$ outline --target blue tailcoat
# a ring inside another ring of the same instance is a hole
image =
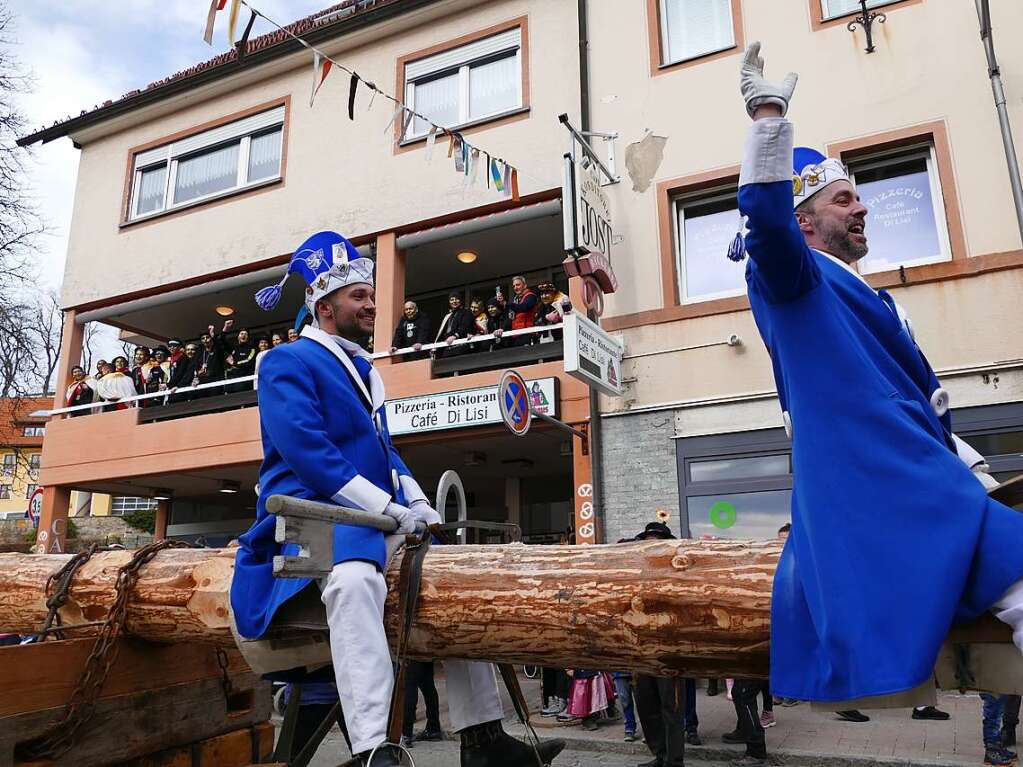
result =
[[[983,487],[953,451],[947,427],[929,403],[938,381],[890,304],[857,277],[806,245],[792,212],[792,127],[786,120],[756,122],[748,140],[739,193],[740,210],[748,219],[748,292],[756,322],[771,356],[779,397],[791,417],[793,470],[792,529],[775,576],[772,609],[771,681],[773,694],[804,700],[835,701],[900,692],[921,685],[931,676],[939,649],[953,622],[972,619],[991,607],[1023,573],[1023,515],[989,499]]]
[[[260,469],[260,487],[256,522],[241,538],[231,590],[231,601],[239,633],[251,639],[263,635],[278,607],[309,584],[309,579],[279,579],[272,576],[272,561],[274,554],[297,555],[298,546],[277,544],[274,539],[275,517],[266,513],[265,502],[270,495],[279,494],[381,512],[390,500],[405,505],[423,496],[391,442],[385,420],[383,384],[374,370],[367,388],[346,353],[325,332],[308,326],[296,342],[274,348],[264,357],[259,370],[258,396],[264,459]],[[334,525],[334,562],[363,559],[385,567],[384,535],[379,531],[347,525]]]

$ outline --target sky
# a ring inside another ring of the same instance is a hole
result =
[[[212,48],[201,39],[210,0],[132,0],[123,3],[106,0],[62,0],[58,3],[35,0],[5,0],[13,17],[13,53],[34,78],[33,92],[20,98],[21,109],[31,131],[109,100],[228,50],[225,18],[218,19]],[[63,273],[79,155],[70,140],[65,138],[31,149],[29,188],[51,233],[41,241],[38,263],[42,285],[59,288]],[[337,0],[251,0],[254,6],[279,23],[291,21],[333,4]],[[252,36],[272,30],[263,20],[258,18]],[[249,18],[243,7],[239,26]]]

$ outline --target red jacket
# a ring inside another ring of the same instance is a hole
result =
[[[536,313],[539,302],[535,293],[531,289],[526,288],[521,297],[516,297],[509,301],[507,305],[508,309],[513,312],[512,327],[513,330],[534,327],[536,323]]]

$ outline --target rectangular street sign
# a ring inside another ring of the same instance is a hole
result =
[[[565,372],[610,396],[620,396],[623,392],[621,381],[621,366],[625,351],[618,342],[595,324],[577,312],[571,312],[564,317],[564,362]]]

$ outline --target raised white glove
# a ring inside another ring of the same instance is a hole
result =
[[[418,499],[411,504],[411,510],[416,520],[422,522],[428,527],[444,522],[441,516],[426,500]]]
[[[413,533],[415,529],[416,518],[413,512],[407,507],[391,502],[389,502],[387,506],[383,511],[384,515],[391,517],[399,524],[394,534],[405,535]]]
[[[761,42],[755,41],[747,47],[741,68],[740,84],[742,96],[745,100],[747,112],[752,118],[758,106],[765,104],[774,104],[780,107],[783,115],[785,115],[799,76],[790,72],[784,79],[780,85],[769,82],[763,77],[764,62],[760,55]]]

